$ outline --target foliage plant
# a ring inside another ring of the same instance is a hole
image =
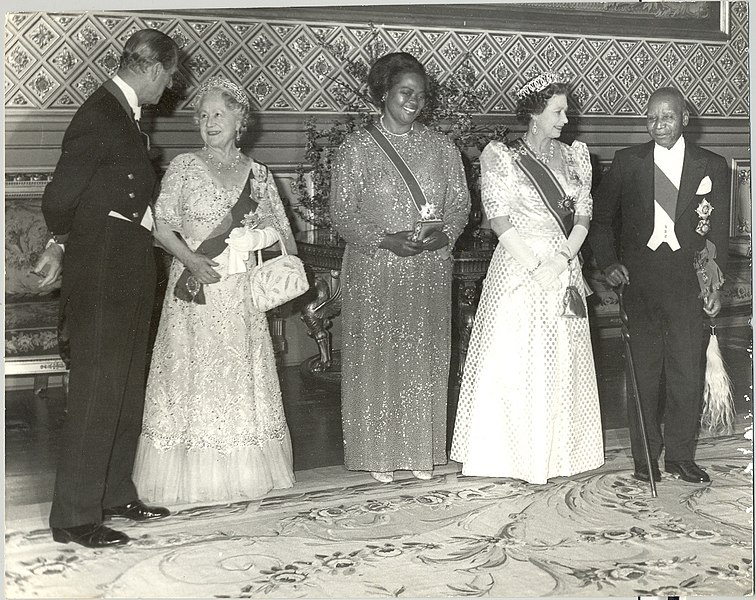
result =
[[[303,164],[298,164],[296,180],[291,184],[297,202],[291,209],[307,222],[317,228],[331,228],[329,207],[331,166],[337,149],[349,133],[371,122],[378,117],[378,108],[372,102],[368,91],[367,78],[371,63],[389,50],[378,36],[378,30],[371,24],[372,41],[368,45],[369,64],[361,58],[347,59],[343,48],[323,43],[322,47],[344,66],[345,73],[354,80],[355,84],[332,78],[337,84],[336,93],[337,99],[345,108],[344,117],[323,125],[313,118],[305,121],[306,146]],[[489,129],[474,124],[473,115],[482,113],[482,103],[474,87],[475,73],[466,59],[457,72],[440,82],[434,73],[429,73],[430,84],[426,104],[418,119],[421,123],[448,136],[460,150],[472,199],[472,225],[478,225],[481,216],[479,192],[480,173],[477,156],[490,140],[506,141],[509,128],[498,124]]]

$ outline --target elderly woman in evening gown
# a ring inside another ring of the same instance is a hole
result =
[[[255,260],[255,250],[283,242],[291,253],[297,249],[270,169],[241,153],[236,145],[247,124],[250,100],[239,86],[221,77],[212,77],[202,86],[195,100],[195,116],[205,147],[173,158],[167,171],[156,206],[156,238],[173,256],[147,387],[143,426],[133,477],[142,496],[170,504],[200,502],[226,502],[260,497],[273,488],[287,488],[294,484],[291,441],[285,417],[266,315],[253,307],[250,296],[249,274]]]

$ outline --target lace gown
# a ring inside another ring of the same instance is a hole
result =
[[[399,174],[365,130],[356,131],[341,145],[332,176],[331,212],[334,226],[347,243],[342,264],[343,289],[342,330],[342,416],[345,462],[348,469],[374,471],[431,470],[435,464],[446,464],[446,411],[450,350],[452,264],[448,253],[468,219],[469,198],[459,151],[445,136],[417,125],[409,135],[388,137],[414,173],[429,200],[441,209],[450,248],[403,258],[378,246],[386,232],[411,230],[419,215]]]
[[[588,318],[561,318],[563,292],[568,282],[585,294],[580,267],[575,259],[560,278],[562,285],[558,291],[543,291],[522,266],[499,244],[493,255],[484,285],[472,332],[462,382],[450,458],[463,463],[463,475],[512,477],[543,485],[551,477],[566,476],[599,467],[603,462],[603,445],[600,413]],[[517,151],[499,142],[491,142],[481,155],[483,205],[488,217],[506,216],[540,261],[558,252],[566,237],[514,159]],[[590,159],[586,145],[576,141],[571,147],[558,143],[568,175],[556,173],[566,193],[576,198],[576,215],[592,216]]]
[[[143,425],[133,477],[141,498],[161,504],[223,502],[260,497],[273,488],[286,488],[294,484],[290,436],[284,414],[267,318],[250,304],[248,273],[228,275],[228,248],[215,259],[222,281],[204,287],[206,305],[199,305],[174,298],[173,288],[184,267],[177,259],[173,259],[148,380]],[[237,200],[242,188],[226,190],[217,185],[202,161],[193,154],[177,155],[167,170],[156,206],[156,217],[178,232],[193,250],[211,233]],[[265,225],[275,227],[291,252],[294,248],[292,235],[273,179],[264,166],[253,162],[252,198],[260,202],[257,211]]]

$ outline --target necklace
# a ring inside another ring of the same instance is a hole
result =
[[[549,139],[549,148],[547,152],[543,153],[539,152],[531,143],[529,138],[526,134],[525,138],[525,142],[536,155],[539,160],[547,165],[550,162],[554,155],[555,147],[553,139]]]
[[[382,114],[379,120],[381,126],[384,131],[390,135],[397,137],[403,137],[413,132],[414,128],[414,121],[411,125],[410,129],[408,131],[399,134],[391,132],[385,125],[384,121],[384,117]]]
[[[221,174],[228,172],[238,173],[238,168],[242,158],[242,155],[237,148],[234,158],[230,162],[226,163],[216,158],[208,147],[206,145],[203,149],[206,153],[206,161],[208,165],[216,170]]]

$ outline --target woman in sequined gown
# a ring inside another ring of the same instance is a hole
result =
[[[346,468],[369,471],[377,481],[391,482],[395,470],[410,470],[417,478],[430,479],[434,465],[446,464],[446,410],[450,349],[452,264],[449,252],[468,219],[469,197],[460,155],[455,146],[443,135],[415,122],[426,101],[427,77],[421,64],[407,53],[386,54],[373,64],[368,79],[371,94],[383,112],[377,125],[415,175],[427,199],[443,218],[443,228],[420,241],[413,241],[410,234],[420,215],[399,172],[364,128],[351,133],[339,149],[332,173],[331,211],[334,227],[346,242],[342,268],[343,285],[342,414]]]
[[[266,239],[259,244],[261,248],[280,238],[290,252],[297,250],[270,170],[240,153],[235,144],[246,122],[249,105],[243,90],[229,81],[213,77],[199,91],[195,110],[205,149],[177,156],[169,165],[156,206],[156,239],[174,255],[148,380],[142,430],[133,478],[142,496],[171,505],[198,502],[226,502],[261,497],[273,488],[287,488],[294,484],[291,443],[284,412],[266,315],[252,307],[247,267],[230,268],[233,258],[229,247],[212,259],[195,250],[224,220],[250,178],[250,197],[259,204],[253,214],[259,221],[255,233]],[[186,267],[203,285],[205,305],[178,298],[173,290]],[[254,265],[254,252],[248,253],[247,265]]]
[[[578,253],[587,233],[592,210],[590,157],[586,144],[576,141],[570,146],[557,141],[566,122],[567,86],[552,72],[530,81],[519,93],[518,118],[529,126],[524,138],[509,145],[492,141],[481,154],[483,206],[499,241],[492,257],[476,315],[465,364],[450,458],[462,463],[463,475],[512,477],[541,485],[556,476],[569,476],[603,465],[603,446],[599,403],[588,319],[561,317],[566,285],[576,286],[584,303],[585,292]],[[527,144],[558,180],[566,196],[574,199],[573,226],[568,238],[517,161],[521,142]]]

